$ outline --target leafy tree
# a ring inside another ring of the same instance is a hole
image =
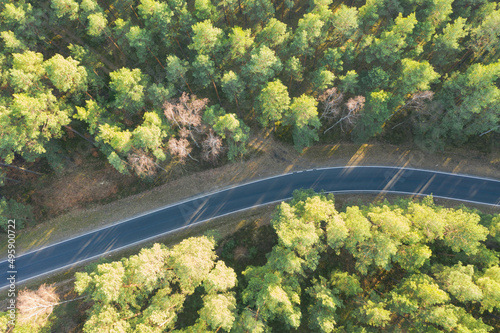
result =
[[[237,118],[235,114],[229,113],[231,114],[226,114],[219,117],[218,118],[213,125],[214,131],[223,139],[227,139],[229,147],[227,155],[229,160],[232,160],[237,157],[245,154],[247,150],[246,146],[249,136],[249,129],[242,121]]]
[[[383,64],[392,65],[399,59],[404,49],[407,45],[406,39],[407,35],[411,33],[417,22],[415,14],[411,14],[404,18],[401,13],[395,20],[391,30],[383,32],[379,38],[375,38],[367,50],[366,61],[369,63],[376,60]]]
[[[319,91],[323,91],[332,85],[335,79],[335,75],[329,70],[325,67],[319,67],[312,75],[312,82],[314,91],[319,92]]]
[[[364,111],[357,125],[354,129],[352,134],[354,139],[357,141],[364,141],[376,134],[381,132],[384,122],[389,118],[392,113],[389,104],[392,94],[383,90],[379,90],[370,93],[366,99]]]
[[[34,220],[34,216],[32,211],[32,207],[18,202],[12,199],[7,199],[4,197],[0,199],[0,215],[1,219],[0,228],[4,231],[8,231],[8,220],[16,220],[16,228],[21,229]]]
[[[299,20],[297,28],[294,33],[292,41],[289,48],[291,53],[298,56],[302,55],[309,56],[313,55],[319,42],[321,41],[323,35],[323,31],[324,23],[317,14],[309,13],[304,15],[304,17]]]
[[[433,126],[430,131],[421,129],[421,135],[424,137],[433,136],[433,140],[438,143],[449,140],[453,140],[458,143],[463,141],[470,136],[500,130],[498,126],[500,111],[498,110],[500,95],[500,90],[496,87],[494,83],[498,78],[500,74],[500,62],[488,65],[474,64],[465,73],[461,74],[456,73],[446,80],[440,93],[438,98],[444,103],[446,110],[438,119],[433,121],[437,122],[436,126]]]
[[[282,70],[282,64],[280,60],[276,55],[274,51],[265,46],[260,46],[259,48],[252,50],[250,59],[246,65],[242,68],[242,74],[247,81],[248,86],[252,89],[257,88],[269,80],[275,77]]]
[[[242,94],[244,90],[244,84],[236,73],[232,71],[229,71],[224,74],[221,80],[221,83],[223,91],[231,102],[235,101],[237,105],[239,105],[238,96]]]
[[[99,13],[94,13],[90,14],[87,18],[88,20],[87,33],[91,36],[100,36],[105,30],[108,24],[108,22],[106,16],[101,12],[97,12]]]
[[[188,46],[189,48],[197,51],[201,56],[206,54],[211,55],[217,52],[222,45],[223,31],[218,28],[213,26],[212,22],[210,20],[206,20],[202,22],[199,22],[192,26],[193,34],[192,39],[192,43]]]
[[[471,34],[471,46],[476,54],[480,54],[483,52],[489,52],[493,53],[498,52],[498,46],[500,42],[500,9],[490,12],[484,19],[478,27],[472,29]]]
[[[279,50],[284,47],[290,38],[290,34],[287,30],[287,25],[280,21],[275,18],[271,18],[269,21],[261,31],[257,33],[256,39],[257,43],[262,44],[270,48],[275,50]]]
[[[136,52],[137,57],[141,63],[146,61],[147,54],[151,51],[148,45],[153,45],[153,41],[151,35],[146,29],[142,29],[138,26],[132,26],[126,36],[130,46],[134,48]]]
[[[210,0],[195,0],[195,16],[200,20],[212,19],[216,19],[215,15],[216,13],[216,9],[214,5],[212,4]]]
[[[188,61],[183,61],[174,55],[170,55],[166,57],[167,63],[166,67],[167,73],[167,77],[168,81],[175,85],[181,81],[189,87],[187,79],[186,74],[188,70]]]
[[[58,54],[45,62],[44,65],[48,76],[54,86],[61,92],[73,92],[86,89],[87,72],[83,66],[79,66],[79,62],[70,57],[66,59]]]
[[[468,30],[466,26],[466,19],[459,17],[452,23],[448,23],[443,30],[442,34],[436,34],[434,37],[434,46],[433,44],[434,52],[431,61],[436,64],[440,65],[444,65],[450,63],[450,59],[454,59],[462,47],[459,43],[462,39],[468,35]]]
[[[51,0],[51,7],[54,9],[57,16],[59,18],[66,16],[69,16],[70,20],[75,20],[78,16],[79,6],[78,2],[77,2],[73,0]]]
[[[283,71],[286,76],[290,78],[290,80],[289,87],[290,87],[293,80],[299,82],[303,80],[303,76],[304,68],[301,63],[297,57],[294,56],[289,58],[286,62],[284,66]]]
[[[379,7],[379,0],[367,0],[365,4],[359,8],[359,12],[358,16],[359,18],[360,24],[363,28],[364,31],[366,31],[372,27],[378,21],[379,17],[378,11]]]
[[[115,94],[115,99],[113,103],[114,107],[125,110],[129,114],[133,114],[138,113],[140,109],[144,106],[144,78],[140,69],[135,69],[131,70],[127,68],[122,68],[118,70],[110,73],[111,80],[109,84],[110,87]]]
[[[316,106],[318,102],[313,98],[304,94],[302,96],[294,98],[290,107],[290,111],[288,116],[285,120],[285,124],[292,126],[292,132],[295,148],[300,151],[305,147],[310,146],[313,142],[319,139],[317,132],[320,126],[320,122],[318,118],[318,114]]]
[[[9,79],[11,87],[17,92],[36,90],[44,87],[39,84],[40,80],[45,73],[45,70],[43,66],[43,56],[41,53],[37,53],[30,51],[26,51],[23,53],[17,53],[13,54],[12,68],[9,72]]]
[[[12,100],[8,106],[0,107],[0,123],[3,125],[0,128],[0,137],[2,138],[0,145],[0,155],[7,163],[11,163],[14,157],[14,153],[18,153],[28,161],[32,161],[46,152],[45,144],[52,139],[60,137],[62,134],[61,127],[69,123],[72,110],[65,105],[57,103],[56,97],[51,92],[41,92],[33,96],[24,93],[14,94]]]
[[[327,333],[334,332],[337,325],[336,318],[336,312],[337,308],[341,308],[343,304],[342,300],[337,296],[338,290],[329,287],[326,279],[321,276],[319,281],[313,281],[313,285],[306,290],[313,300],[309,308],[309,316],[310,320],[309,327],[314,331]]]
[[[205,237],[187,239],[169,249],[156,243],[151,249],[144,249],[137,255],[115,262],[98,265],[96,269],[89,273],[76,273],[75,290],[93,302],[88,319],[83,327],[84,332],[109,332],[126,329],[153,332],[159,327],[163,329],[172,329],[176,326],[177,316],[188,296],[193,294],[196,288],[204,286],[218,286],[209,288],[203,295],[204,307],[200,308],[197,327],[207,325],[215,330],[219,328],[230,329],[234,320],[235,298],[226,292],[236,285],[236,276],[232,270],[216,262],[213,241]],[[219,311],[212,311],[215,307]]]
[[[259,120],[263,127],[267,127],[270,123],[274,125],[276,122],[280,121],[283,115],[289,110],[290,100],[286,86],[283,85],[280,80],[274,80],[276,81],[269,82],[265,88],[261,92],[257,98],[257,103],[256,108],[260,115]]]
[[[401,62],[401,74],[397,81],[395,81],[394,86],[396,92],[403,96],[414,93],[417,91],[424,91],[430,89],[430,84],[435,82],[439,79],[440,75],[434,71],[433,67],[427,62],[419,62],[409,59],[403,59]]]
[[[274,15],[275,11],[273,4],[270,0],[245,0],[243,10],[244,15],[249,18],[250,22],[254,25],[258,23],[264,24],[268,22],[270,18]]]
[[[473,282],[474,268],[472,265],[463,266],[460,262],[459,264],[452,267],[435,267],[440,270],[435,273],[437,279],[443,287],[443,289],[447,291],[459,301],[463,303],[473,301],[480,301],[483,296],[480,288]]]
[[[244,30],[240,27],[232,28],[232,32],[228,35],[229,54],[231,60],[241,62],[244,58],[249,50],[249,48],[253,45],[254,41],[254,37],[251,36],[251,31],[248,29]]]
[[[348,7],[342,4],[335,12],[330,23],[333,27],[333,39],[341,42],[351,37],[353,33],[357,30],[359,24],[358,21],[358,9],[354,7]]]
[[[357,89],[358,81],[358,75],[355,70],[351,70],[346,73],[346,75],[339,77],[340,81],[341,81],[339,86],[342,91],[350,93],[354,93]]]

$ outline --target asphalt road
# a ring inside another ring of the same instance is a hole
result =
[[[72,266],[87,260],[100,257],[108,253],[158,236],[178,229],[217,217],[290,198],[294,190],[302,188],[335,193],[347,193],[352,192],[369,193],[388,192],[393,193],[426,195],[495,206],[500,208],[500,181],[491,179],[423,170],[388,167],[342,167],[319,169],[297,172],[252,182],[194,198],[97,230],[16,257],[15,270],[10,269],[7,261],[0,262],[0,290],[8,286],[8,276],[14,274],[18,283]]]

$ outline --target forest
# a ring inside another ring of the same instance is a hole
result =
[[[348,1],[318,0],[196,0],[192,1],[176,0],[86,0],[14,1],[2,0],[0,7],[0,164],[0,182],[17,184],[7,173],[14,168],[25,170],[39,165],[55,173],[62,170],[73,148],[66,138],[75,137],[90,144],[93,154],[100,156],[120,172],[147,179],[164,170],[171,161],[200,163],[208,166],[244,157],[248,150],[247,143],[253,131],[264,128],[279,140],[293,144],[298,151],[315,143],[343,140],[363,142],[382,136],[408,140],[429,151],[478,142],[482,145],[495,145],[500,131],[500,92],[499,87],[500,9],[497,1],[477,0],[356,0]],[[18,217],[19,227],[33,219],[28,196],[23,194],[15,198],[1,197],[0,215]]]
[[[72,316],[79,318],[72,329],[88,332],[312,332],[491,332],[500,330],[500,273],[499,260],[500,238],[500,215],[488,215],[464,207],[452,209],[436,205],[431,196],[419,201],[406,199],[363,206],[346,206],[337,211],[333,196],[308,191],[295,191],[293,200],[276,205],[268,228],[261,227],[257,234],[243,230],[238,234],[222,240],[215,234],[189,238],[171,247],[158,244],[141,250],[138,254],[116,261],[105,260],[89,265],[84,272],[76,273],[73,298],[62,301],[52,286],[43,285],[37,290],[24,290],[19,294],[17,326],[12,332],[63,332],[68,314],[58,308],[74,303]],[[236,249],[243,246],[249,248],[244,259],[235,257]],[[0,330],[6,327],[7,317],[0,314]]]

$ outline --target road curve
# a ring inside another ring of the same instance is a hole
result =
[[[340,167],[316,169],[296,172],[264,179],[236,186],[190,199],[132,218],[128,220],[26,253],[16,258],[15,267],[17,283],[48,274],[106,254],[203,221],[290,198],[294,190],[302,188],[335,193],[357,192],[362,193],[377,193],[382,192],[402,194],[431,195],[437,197],[500,207],[500,180],[426,170],[376,166],[359,166],[357,167]],[[7,261],[1,261],[0,266],[0,291],[8,286],[9,268]]]

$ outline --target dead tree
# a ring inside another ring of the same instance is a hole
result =
[[[142,151],[138,151],[129,154],[127,158],[129,164],[137,175],[141,177],[149,177],[155,175],[157,168],[157,164]]]
[[[168,101],[164,103],[164,113],[167,119],[177,126],[181,132],[182,129],[184,132],[179,134],[187,134],[198,148],[199,146],[194,136],[194,133],[199,133],[203,132],[202,119],[202,112],[208,103],[210,101],[206,98],[202,99],[197,99],[195,95],[190,95],[184,92],[178,100],[173,103]]]
[[[222,138],[210,131],[206,139],[202,143],[202,156],[203,160],[213,163],[215,163],[220,155],[224,150]]]
[[[56,292],[54,285],[50,285],[42,284],[36,291],[25,289],[19,292],[17,299],[18,319],[20,323],[31,323],[37,326],[41,326],[45,325],[55,306],[84,298],[85,297],[80,297],[60,302],[59,296]]]
[[[323,105],[323,110],[320,119],[325,119],[330,123],[335,122],[324,131],[324,134],[339,124],[342,131],[350,130],[356,123],[360,115],[360,111],[364,108],[365,100],[365,96],[357,96],[348,99],[348,101],[344,104],[344,93],[340,92],[335,87],[327,90],[317,98]]]

